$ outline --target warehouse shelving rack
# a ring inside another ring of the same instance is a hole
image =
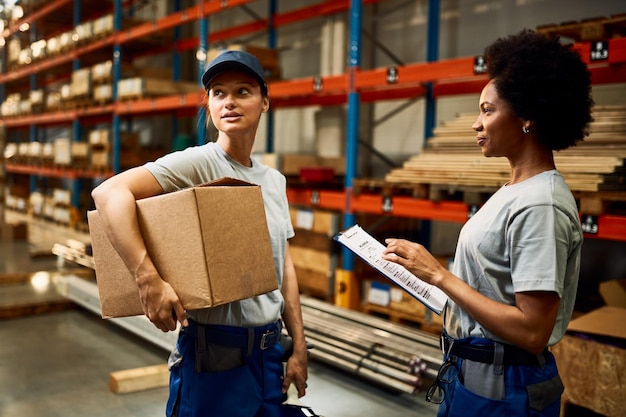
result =
[[[431,95],[433,99],[445,96],[479,92],[486,81],[485,75],[474,73],[474,56],[403,65],[394,68],[395,78],[389,79],[390,68],[360,69],[358,65],[352,65],[346,74],[320,77],[306,77],[298,79],[270,82],[270,88],[274,109],[299,106],[348,104],[351,93],[361,103],[396,99],[400,100]],[[377,194],[357,194],[352,192],[351,185],[355,172],[348,172],[345,189],[341,191],[322,189],[289,189],[289,199],[293,204],[352,213],[358,212],[457,222],[464,222],[467,218],[470,208],[466,203],[451,201],[434,201],[403,196],[384,196]],[[116,33],[77,48],[63,55],[46,59],[23,68],[0,75],[0,85],[22,82],[32,75],[69,65],[76,60],[88,58],[91,54],[116,46],[123,47],[153,34],[197,20],[202,20],[227,8],[233,8],[247,4],[250,0],[232,0],[228,2],[212,0],[149,22]],[[28,115],[4,120],[4,125],[9,129],[72,123],[77,120],[88,119],[111,120],[112,115],[138,115],[162,112],[197,112],[202,92],[137,100],[130,103],[116,101],[112,104],[68,111]],[[359,18],[360,6],[377,3],[382,0],[356,1],[332,0],[225,29],[191,39],[177,40],[176,51],[192,50],[203,46],[202,39],[218,42],[303,21],[312,17],[349,11],[352,19]],[[610,54],[607,60],[590,63],[591,43],[580,43],[575,46],[589,62],[594,84],[626,82],[626,37],[607,40]],[[9,173],[76,178],[97,178],[111,175],[120,170],[115,168],[109,172],[96,172],[69,170],[53,170],[8,164],[6,168]],[[598,220],[599,232],[589,237],[626,241],[626,216],[601,214]],[[9,33],[14,33],[21,22],[34,23],[78,0],[54,0],[8,28]],[[355,136],[354,127],[348,127],[348,136]],[[358,34],[353,35],[355,45],[359,45]],[[354,153],[357,145],[353,144],[348,146]],[[435,0],[431,0],[431,6],[439,3]],[[356,155],[346,155],[349,160]],[[359,23],[353,19],[353,26]]]

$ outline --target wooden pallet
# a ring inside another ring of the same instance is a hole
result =
[[[55,243],[52,248],[51,253],[66,260],[95,270],[95,266],[90,246],[78,241],[69,239],[65,244]]]
[[[392,322],[397,323],[416,326],[425,331],[433,334],[440,335],[442,330],[442,325],[438,319],[433,320],[434,313],[421,316],[404,311],[397,310],[374,304],[366,303],[361,306],[362,312],[378,316],[382,316]]]
[[[586,19],[579,21],[570,21],[557,24],[554,23],[538,26],[536,31],[547,36],[560,36],[570,38],[576,42],[593,41],[603,40],[618,37],[626,36],[626,13],[612,15],[609,17],[598,17]]]

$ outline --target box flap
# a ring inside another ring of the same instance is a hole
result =
[[[278,288],[278,284],[269,237],[260,186],[238,187],[226,187],[196,188],[197,207],[211,207],[211,210],[201,210],[199,214],[209,276],[214,306],[228,302],[228,294],[241,293],[257,295],[269,292]]]
[[[579,332],[612,337],[626,339],[626,328],[623,323],[626,323],[626,309],[618,307],[608,306],[603,306],[571,321],[567,329],[568,331]]]
[[[615,279],[617,280],[612,280],[601,282],[599,286],[599,291],[606,304],[612,306],[626,308],[626,279]]]
[[[199,187],[210,186],[259,186],[236,178],[228,177],[223,177],[218,179],[217,179],[202,185]]]

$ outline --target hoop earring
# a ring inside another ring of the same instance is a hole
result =
[[[528,134],[530,131],[530,129],[528,127],[524,126],[523,125],[522,130],[524,134]]]

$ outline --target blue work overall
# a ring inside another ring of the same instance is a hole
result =
[[[175,350],[171,354],[168,362],[170,369],[170,395],[166,411],[168,417],[207,417],[212,416],[227,417],[279,417],[281,404],[283,399],[282,388],[283,365],[281,361],[284,354],[282,346],[278,342],[281,330],[280,322],[255,328],[245,328],[226,326],[199,326],[191,320],[189,327],[181,329]]]
[[[480,338],[450,339],[445,334],[442,338],[444,347],[444,360],[451,363],[458,370],[458,375],[445,383],[438,382],[445,394],[438,411],[438,417],[496,416],[501,417],[558,417],[560,413],[560,398],[563,391],[563,386],[558,373],[554,356],[547,349],[540,355],[535,356],[514,346],[498,343],[488,339]],[[483,364],[493,376],[487,374],[485,379],[501,382],[503,387],[495,389],[488,387],[490,381],[486,381],[486,389],[495,392],[501,391],[502,398],[493,398],[477,394],[466,387],[462,381],[472,377],[469,365],[478,365],[477,370]],[[492,363],[485,359],[483,353],[491,351]],[[473,352],[477,352],[473,361],[466,357],[473,356]],[[450,349],[451,344],[456,349]],[[468,370],[464,376],[464,370]]]

